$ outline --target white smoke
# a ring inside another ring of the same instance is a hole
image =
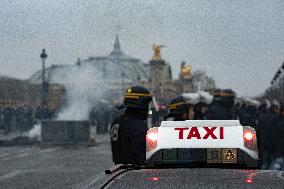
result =
[[[105,92],[110,88],[102,79],[102,72],[97,69],[92,65],[84,65],[86,64],[78,66],[72,65],[71,64],[69,68],[65,66],[64,68],[56,70],[52,77],[52,83],[58,83],[64,85],[66,92],[67,101],[66,105],[58,114],[56,120],[88,120],[89,113],[97,101],[101,101]]]
[[[40,141],[41,141],[41,125],[39,124],[35,124],[37,125],[34,125],[32,129],[23,135],[26,136],[32,139],[36,138],[37,139]]]

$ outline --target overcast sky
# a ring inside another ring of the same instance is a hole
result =
[[[232,88],[240,95],[256,95],[264,91],[268,87],[273,76],[284,60],[284,1],[262,0],[208,1],[194,0],[190,1],[158,0],[138,0],[134,1],[118,0],[72,0],[0,0],[0,74],[20,78],[28,78],[33,73],[41,68],[41,64],[39,56],[42,48],[46,48],[48,56],[47,64],[73,64],[78,57],[82,59],[92,56],[109,54],[112,49],[117,24],[121,26],[120,39],[123,51],[131,56],[139,58],[147,63],[152,56],[152,44],[155,43],[167,45],[162,51],[162,57],[171,63],[175,78],[180,70],[180,64],[183,60],[190,64],[194,70],[203,69],[211,76],[215,78],[218,88]]]

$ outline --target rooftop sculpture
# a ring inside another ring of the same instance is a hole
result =
[[[161,48],[166,47],[163,45],[155,45],[155,43],[152,47],[153,51],[154,49],[154,54],[152,60],[153,60],[157,61],[162,60],[161,56],[160,52],[161,54]]]

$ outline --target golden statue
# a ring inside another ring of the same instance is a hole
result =
[[[183,79],[189,79],[191,75],[191,66],[187,64],[183,63],[182,62],[181,69],[181,75]]]
[[[153,51],[154,49],[154,54],[152,60],[153,60],[157,61],[162,60],[160,53],[161,53],[161,48],[166,47],[163,45],[155,45],[155,43],[152,47]]]

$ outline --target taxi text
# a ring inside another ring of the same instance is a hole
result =
[[[187,138],[188,139],[196,138],[197,139],[206,139],[210,138],[215,139],[224,139],[224,128],[222,127],[192,127],[190,128],[183,127],[179,128],[175,128],[174,130],[178,131],[178,138],[183,140],[185,135]],[[203,136],[200,135],[199,129],[202,129],[206,131],[205,135]],[[215,129],[216,130],[218,134],[214,133]],[[184,133],[188,133],[187,135]],[[219,133],[218,131],[219,129]]]

